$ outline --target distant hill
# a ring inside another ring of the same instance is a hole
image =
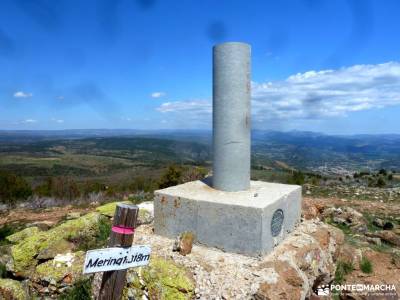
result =
[[[253,135],[253,154],[257,157],[262,157],[274,160],[281,160],[292,166],[299,168],[303,168],[322,171],[325,167],[329,169],[336,168],[343,168],[347,170],[374,169],[378,169],[382,168],[400,170],[400,135],[366,135],[336,136],[310,132],[294,132],[255,132]]]
[[[211,160],[211,145],[212,135],[210,131],[172,130],[154,131],[132,130],[110,130],[97,129],[91,130],[33,131],[0,131],[0,153],[36,153],[54,151],[61,146],[73,151],[74,153],[116,157],[126,159],[134,158],[142,160],[146,164],[152,161],[202,162]],[[344,170],[352,171],[364,169],[378,169],[382,168],[400,170],[400,135],[353,135],[349,136],[329,135],[312,132],[293,131],[289,132],[265,131],[252,131],[252,142],[253,165],[275,166],[277,162],[282,162],[289,167],[325,172],[336,171],[340,172]]]
[[[205,137],[211,137],[211,131],[193,130],[188,131],[186,130],[145,130],[123,129],[70,129],[68,130],[0,130],[0,142],[16,142],[21,143],[42,140],[67,139],[78,139],[94,137],[135,137],[139,136],[176,138],[180,139],[184,138]]]

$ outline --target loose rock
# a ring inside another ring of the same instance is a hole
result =
[[[0,299],[20,300],[24,300],[28,299],[28,295],[22,283],[18,281],[10,279],[6,279],[0,278]]]
[[[173,251],[178,251],[180,254],[185,256],[186,255],[191,253],[192,248],[194,240],[194,234],[191,232],[184,232],[175,240],[173,248]]]

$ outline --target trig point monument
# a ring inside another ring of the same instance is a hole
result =
[[[242,43],[224,43],[214,47],[213,52],[213,178],[212,182],[214,188],[223,191],[237,191],[248,190],[250,186],[251,130],[251,114],[250,110],[251,86],[250,70],[251,66],[250,57],[250,46]]]
[[[217,45],[213,48],[213,177],[202,181],[194,181],[156,191],[154,200],[155,218],[155,234],[173,238],[186,231],[193,232],[198,243],[228,251],[254,256],[261,256],[272,250],[292,230],[300,218],[301,208],[301,186],[254,181],[250,181],[251,137],[251,50],[249,44],[230,42]]]

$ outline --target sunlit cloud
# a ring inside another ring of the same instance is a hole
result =
[[[34,119],[27,119],[23,120],[19,123],[24,124],[30,124],[37,123],[38,121]]]
[[[13,96],[15,97],[13,98],[29,98],[33,96],[33,94],[31,93],[27,93],[22,91],[18,91],[16,92],[15,92]]]
[[[153,98],[158,98],[165,97],[166,95],[166,93],[164,92],[153,92],[150,96]]]
[[[352,112],[398,105],[400,104],[400,63],[396,62],[374,65],[356,65],[351,67],[334,70],[310,71],[293,75],[283,81],[252,84],[252,95],[254,116],[260,120],[283,119],[319,119],[344,116]]]
[[[212,111],[212,106],[209,100],[192,100],[190,101],[184,101],[166,102],[161,104],[157,109],[160,112],[164,113],[173,112],[196,113],[211,113]]]
[[[350,113],[354,112],[400,105],[400,62],[389,62],[375,65],[356,65],[335,70],[310,71],[289,76],[286,80],[260,83],[252,82],[252,119],[260,125],[268,124],[272,121],[278,122],[282,121],[317,120],[346,116]],[[203,118],[207,114],[211,115],[212,109],[211,100],[188,100],[162,103],[157,109],[160,113],[177,115],[188,120],[201,118],[210,123],[210,118]]]

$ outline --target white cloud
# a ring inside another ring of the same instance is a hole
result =
[[[208,127],[210,125],[211,121],[212,106],[210,100],[192,100],[188,101],[184,101],[166,102],[160,105],[157,110],[163,114],[164,119],[162,120],[162,124],[168,124],[174,128],[195,128],[207,126]]]
[[[284,81],[269,83],[253,83],[252,88],[253,109],[255,117],[260,121],[268,119],[321,119],[329,117],[344,116],[351,112],[396,105],[400,105],[400,62],[390,62],[376,65],[356,65],[351,67],[334,70],[310,71],[293,75]]]
[[[131,122],[132,120],[132,118],[128,117],[126,117],[122,116],[121,119],[123,121]]]
[[[33,119],[26,119],[20,122],[20,123],[24,124],[28,124],[37,123],[37,120]]]
[[[166,93],[164,92],[153,92],[151,95],[152,98],[160,98],[166,96]]]
[[[310,119],[323,119],[346,116],[350,112],[400,105],[400,62],[389,62],[384,64],[370,65],[359,65],[333,70],[311,71],[295,74],[282,81],[260,83],[252,82],[252,119],[260,125],[267,124],[271,121],[292,121]],[[180,113],[182,118],[192,118],[198,115],[212,114],[211,100],[191,101],[165,102],[156,109],[163,113]]]
[[[65,122],[63,121],[65,120],[61,119],[52,118],[51,121],[53,121],[53,122],[61,124]]]
[[[15,97],[13,98],[29,98],[33,96],[33,94],[31,93],[27,93],[22,91],[18,91],[16,92],[15,92],[13,96]]]
[[[166,102],[160,105],[157,109],[159,111],[163,113],[173,112],[196,113],[211,113],[212,111],[212,106],[209,100],[192,100],[190,101],[182,101],[170,102]]]
[[[57,96],[56,99],[61,101],[62,100],[66,99],[63,97],[65,96]]]

